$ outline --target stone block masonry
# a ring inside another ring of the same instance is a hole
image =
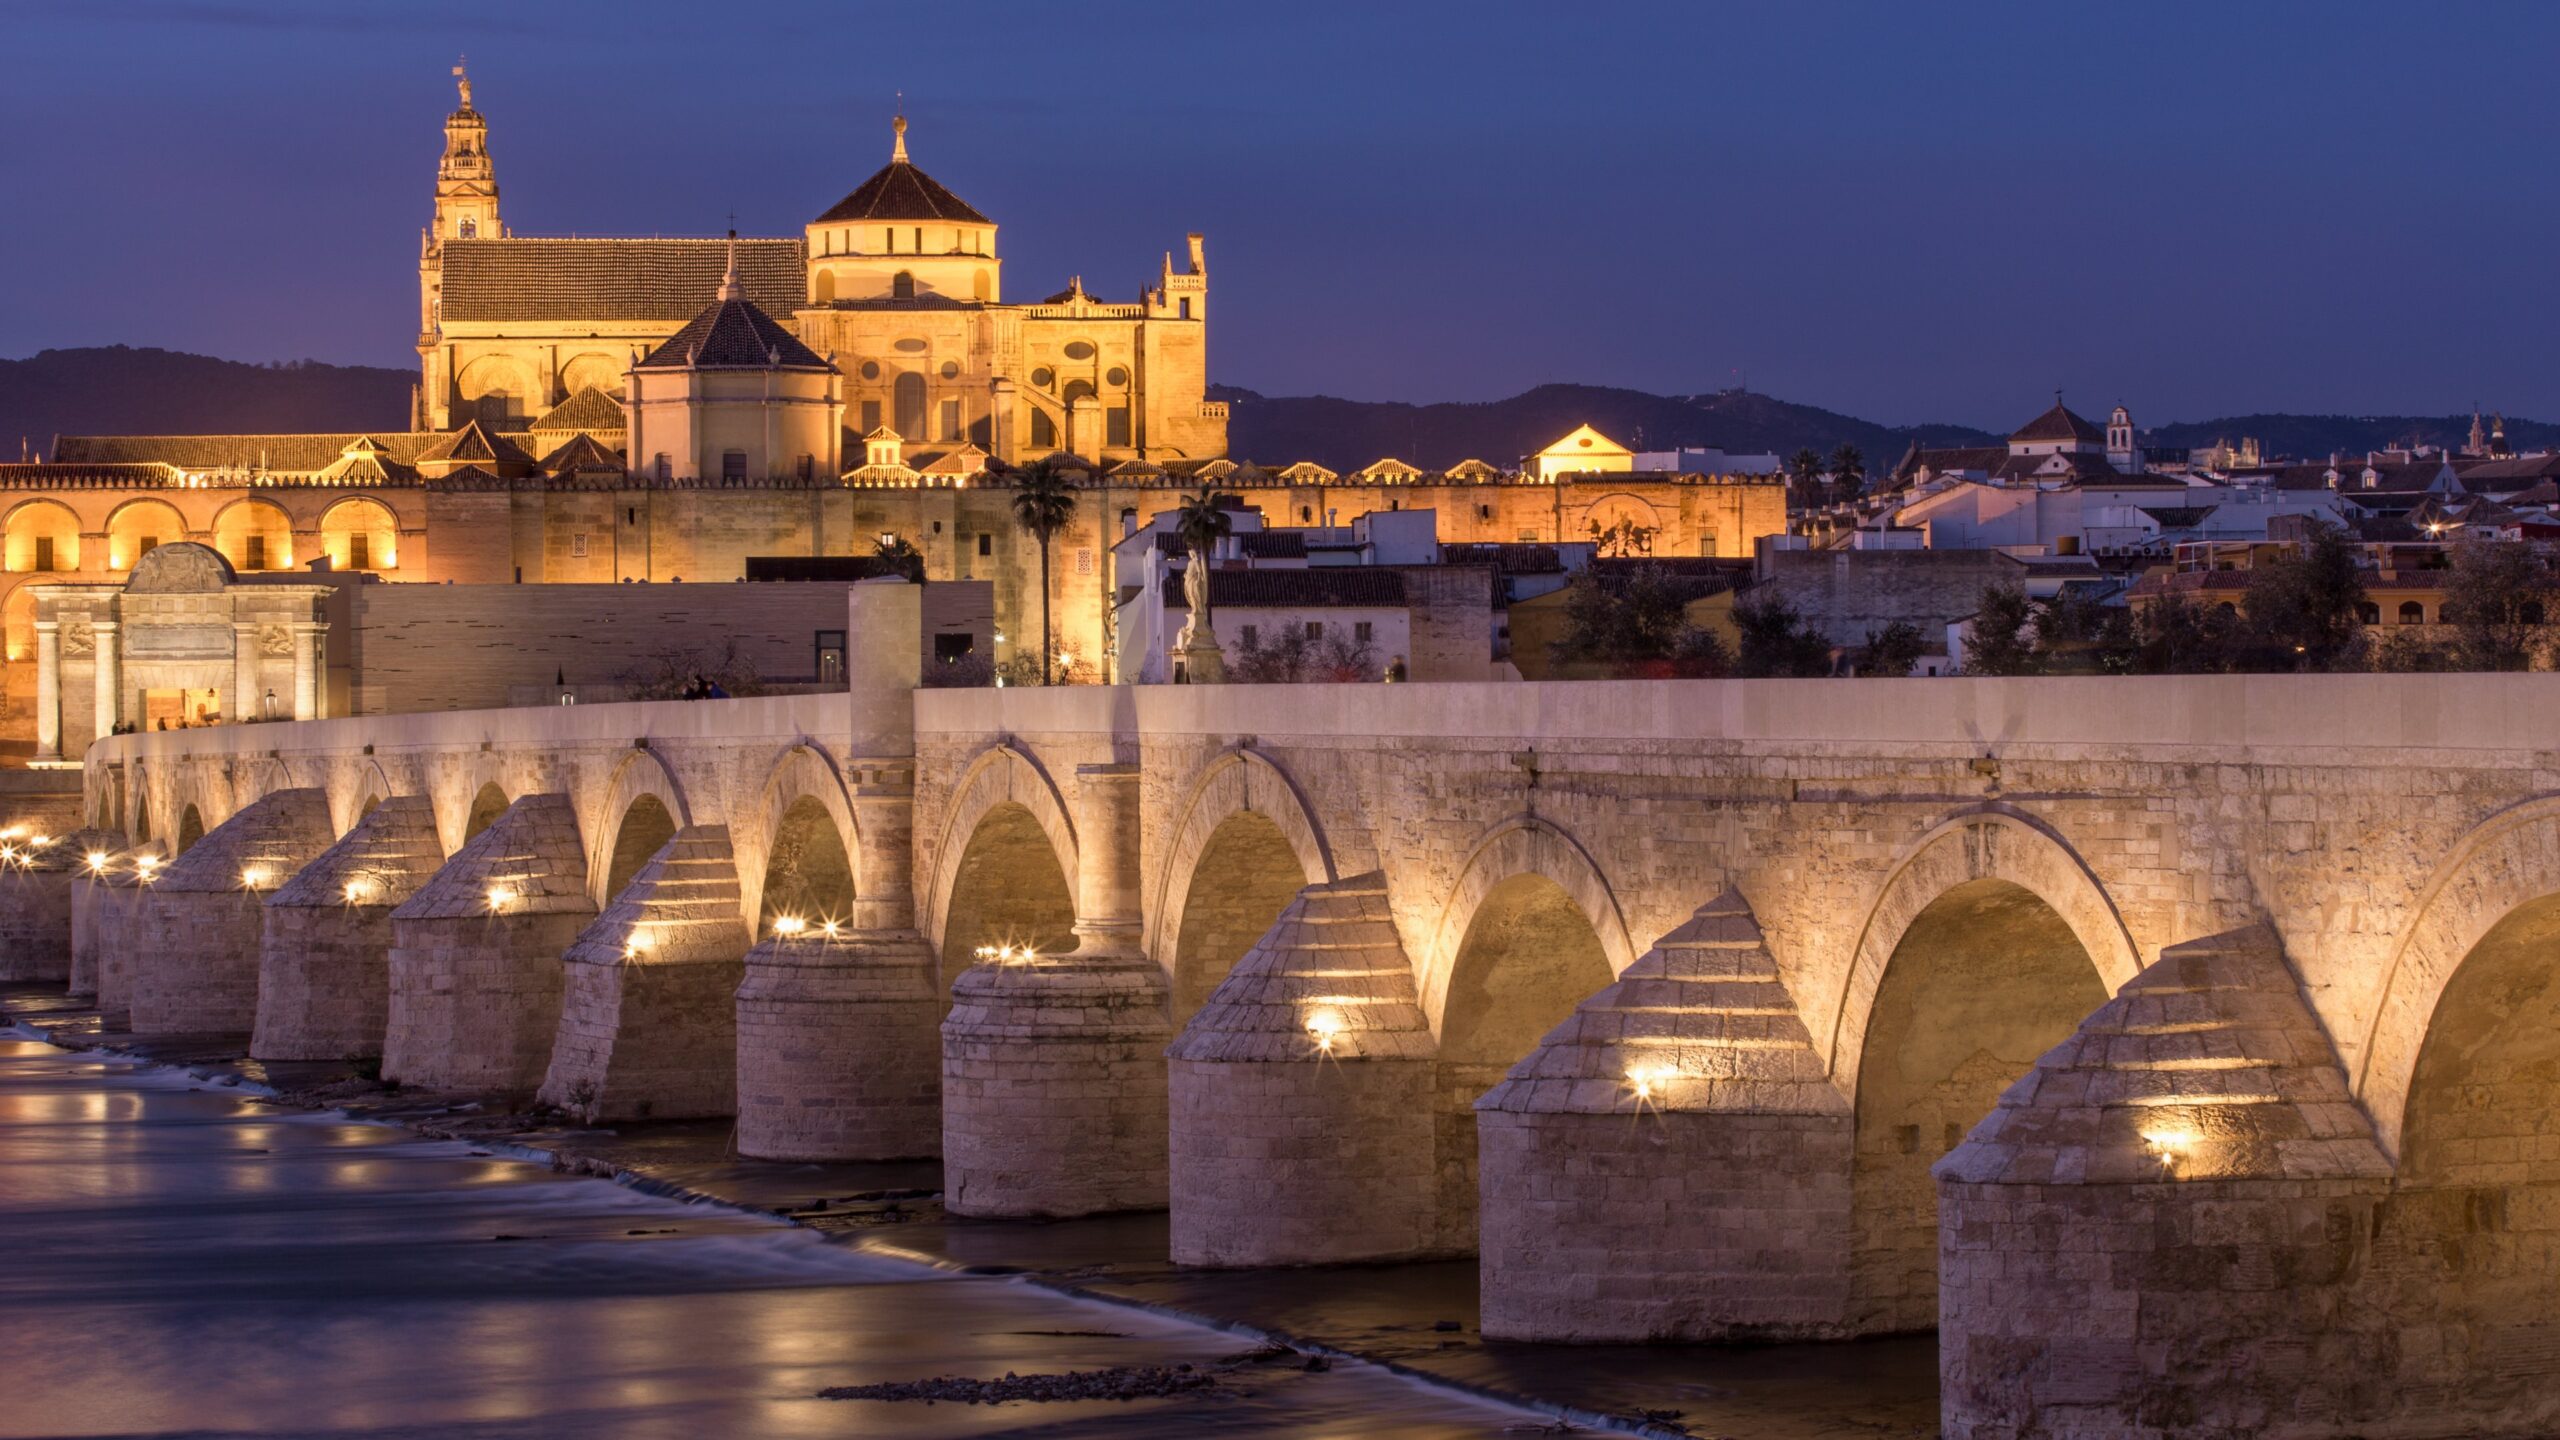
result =
[[[388,1019],[389,954],[393,941],[391,913],[426,884],[443,862],[432,808],[424,796],[394,796],[374,806],[347,834],[301,870],[266,902],[253,1056],[263,1059],[326,1060],[381,1056]]]
[[[1163,1207],[1167,1203],[1166,982],[1155,964],[1135,956],[1071,955],[975,965],[960,976],[942,1033],[943,1144],[946,1209],[968,1216],[1062,1216]]]
[[[326,796],[316,788],[277,790],[247,805],[187,849],[141,891],[125,940],[133,968],[129,1026],[136,1034],[236,1034],[251,1031],[256,1017],[266,897],[330,845],[333,837]]]
[[[589,1122],[729,1116],[736,1112],[736,999],[749,937],[740,915],[741,891],[728,831],[715,826],[678,829],[561,957],[563,984],[559,1026],[538,1099]]]
[[[392,912],[393,937],[383,1076],[410,1086],[530,1095],[545,1078],[560,1017],[561,955],[597,914],[586,892],[586,865],[574,810],[565,794],[524,795],[452,857],[418,893]]]
[[[0,981],[70,981],[73,970],[75,912],[88,857],[96,847],[120,843],[122,837],[106,831],[85,830],[62,836],[28,831],[0,843]]]
[[[742,1155],[779,1160],[904,1159],[938,1156],[943,1144],[939,1023],[944,1007],[934,950],[912,931],[809,930],[796,934],[770,934],[747,953],[736,1001],[738,1122],[737,1143]]]
[[[1406,1258],[1429,1252],[1434,1244],[1433,1036],[1415,995],[1411,967],[1393,925],[1383,875],[1373,873],[1305,888],[1235,966],[1169,1049],[1171,1254],[1176,1263],[1212,1266],[1307,1264]]]
[[[2170,948],[2008,1091],[1962,1146],[1939,1162],[1942,1416],[1947,1436],[2238,1440],[2268,1434],[2353,1433],[2335,1422],[2333,1392],[2387,1363],[2382,1336],[2363,1346],[2349,1326],[2392,1170],[2270,931],[2260,926]]]

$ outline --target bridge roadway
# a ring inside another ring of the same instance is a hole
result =
[[[1789,1339],[1939,1329],[1947,1431],[1962,1436],[2547,1433],[2560,1428],[2560,1329],[2546,1300],[2560,1251],[2560,778],[2551,728],[2560,676],[2519,675],[916,690],[913,590],[856,590],[857,670],[845,695],[407,715],[111,737],[88,756],[85,830],[0,885],[14,964],[68,973],[144,1032],[250,1031],[262,1055],[383,1054],[385,1075],[421,1086],[517,1091],[600,1120],[735,1113],[742,1150],[770,1158],[940,1156],[957,1213],[1062,1214],[1170,1206],[1176,1261],[1248,1266],[1480,1252],[1487,1333],[1556,1341]]]

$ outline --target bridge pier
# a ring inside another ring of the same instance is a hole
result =
[[[156,844],[146,844],[127,856],[130,863],[111,868],[95,878],[93,896],[94,909],[96,1004],[103,1015],[129,1015],[133,978],[131,939],[134,919],[153,879],[166,866]]]
[[[1489,1337],[1591,1343],[1836,1338],[1847,1333],[1852,1147],[1851,1108],[1826,1073],[1746,901],[1728,889],[1589,999],[1478,1102],[1482,1329]]]
[[[736,995],[738,1148],[746,1156],[788,1160],[882,1160],[936,1157],[942,1148],[940,1048],[936,1027],[944,1007],[935,952],[915,929],[912,892],[913,760],[907,756],[852,761],[856,892],[841,923],[805,922],[797,933],[770,931],[745,956],[745,978]]]
[[[64,836],[42,835],[21,831],[20,838],[0,842],[0,981],[69,981],[72,967],[72,933],[75,896],[89,847],[99,842],[102,832],[83,831]]]
[[[392,910],[415,894],[444,860],[430,801],[423,795],[393,796],[375,805],[340,840],[294,874],[267,902],[260,958],[258,999],[250,1053],[260,1059],[327,1060],[381,1056],[387,1022]]]
[[[1406,1258],[1430,1251],[1436,1238],[1433,1038],[1389,909],[1383,875],[1375,873],[1306,887],[1231,971],[1169,1049],[1171,1256],[1176,1263],[1207,1266],[1291,1265]]]
[[[1066,955],[977,964],[960,976],[942,1033],[943,1133],[946,1207],[973,1216],[1070,1215],[1162,1207],[1167,1203],[1166,984],[1164,974],[1139,948],[1139,771],[1133,764],[1082,765],[1076,772],[1077,949]]]
[[[137,1034],[221,1034],[249,1032],[256,1019],[265,898],[331,844],[333,838],[326,797],[318,788],[297,788],[270,792],[229,817],[166,866],[142,894],[125,937],[133,962],[130,1027]]]
[[[2003,1095],[1997,1109],[1935,1167],[1940,1202],[1942,1423],[1948,1437],[2224,1437],[2361,1434],[2352,1393],[2390,1374],[2397,1338],[2359,1319],[2360,1295],[2392,1170],[2272,932],[2260,926],[2170,948]]]
[[[597,913],[586,893],[586,863],[570,798],[553,793],[524,795],[452,856],[416,894],[393,911],[383,1076],[416,1087],[532,1093],[545,1077],[559,1023],[562,973],[560,957]]]
[[[726,826],[680,828],[561,956],[563,990],[557,1034],[538,1099],[589,1122],[717,1117],[736,1113],[736,999],[749,937],[740,916],[741,890]]]

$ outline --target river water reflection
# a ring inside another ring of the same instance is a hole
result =
[[[1534,1417],[1449,1395],[1370,1367],[1252,1366],[1233,1372],[1214,1394],[1155,1400],[975,1406],[815,1399],[823,1386],[1213,1361],[1245,1347],[1234,1337],[1000,1279],[947,1275],[862,1253],[809,1232],[722,1208],[690,1206],[376,1127],[268,1109],[179,1077],[0,1039],[0,1436],[612,1437],[640,1440],[733,1436],[1346,1437],[1476,1437],[1515,1433]]]

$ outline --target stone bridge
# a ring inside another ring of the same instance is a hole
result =
[[[2412,676],[915,690],[914,645],[870,644],[846,695],[390,716],[114,737],[90,752],[75,915],[74,973],[139,1032],[247,1032],[268,1057],[381,1053],[386,1076],[421,1086],[517,1091],[598,1119],[736,1114],[741,1149],[774,1159],[941,1156],[949,1208],[974,1215],[1171,1207],[1173,1259],[1217,1267],[1480,1253],[1487,1334],[1569,1341],[1831,1338],[1939,1328],[1948,1431],[1963,1435],[2548,1433],[2560,1426],[2560,985],[2560,777],[2549,732],[2560,676]],[[857,587],[856,632],[913,627],[913,590]],[[49,859],[0,892],[0,910],[41,911]]]

